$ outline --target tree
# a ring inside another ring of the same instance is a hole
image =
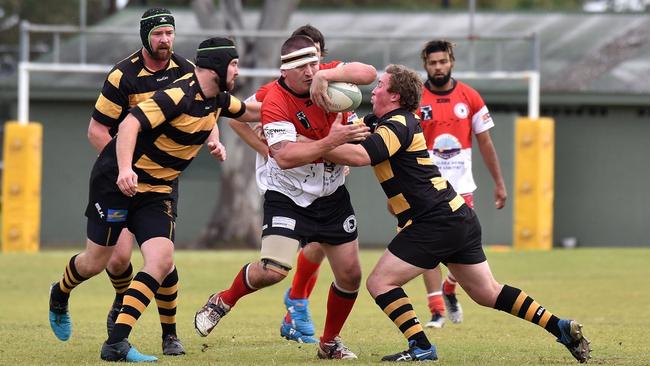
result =
[[[261,200],[257,191],[254,167],[256,153],[236,136],[223,120],[219,122],[222,143],[226,146],[228,158],[222,165],[219,198],[211,215],[209,222],[194,245],[195,247],[212,248],[226,245],[230,247],[259,247],[261,231]],[[240,68],[277,68],[279,56],[279,42],[260,41],[255,39],[240,39],[237,43],[240,54]],[[285,30],[291,15],[300,0],[273,1],[266,0],[263,5],[257,30]],[[242,4],[240,0],[221,0],[219,13],[227,29],[244,30]],[[214,6],[211,0],[193,0],[192,5],[202,28],[215,28],[219,20],[215,15]],[[238,80],[238,95],[251,96],[259,86],[259,79],[248,78]]]

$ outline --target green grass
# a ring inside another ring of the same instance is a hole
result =
[[[602,365],[649,365],[648,344],[650,290],[650,249],[580,249],[545,252],[487,252],[497,280],[521,288],[557,316],[575,318],[585,325],[585,334],[592,342],[592,363]],[[227,286],[244,263],[258,258],[256,251],[180,251],[175,254],[180,277],[180,288],[178,322],[179,334],[188,352],[185,357],[161,357],[159,324],[155,310],[151,305],[137,324],[129,340],[143,352],[158,355],[163,365],[288,365],[325,364],[316,358],[316,348],[312,345],[300,345],[279,338],[279,325],[283,313],[282,296],[289,281],[243,298],[208,338],[201,338],[193,331],[192,320],[194,311],[203,305],[208,295]],[[68,342],[59,342],[50,331],[47,316],[49,283],[59,279],[72,251],[45,251],[39,254],[0,254],[0,292],[2,296],[0,316],[0,365],[43,365],[104,364],[99,359],[99,349],[106,337],[105,318],[112,299],[112,289],[105,273],[90,280],[74,291],[70,304],[74,333]],[[439,365],[566,365],[575,363],[570,354],[543,329],[507,314],[474,305],[462,291],[459,296],[465,311],[465,322],[459,325],[448,323],[442,330],[426,330],[428,336],[438,347]],[[382,355],[403,350],[407,343],[363,288],[354,309],[341,335],[345,342],[359,357],[359,361],[345,362],[352,364],[378,364]],[[311,300],[311,307],[317,330],[322,331],[328,285],[333,278],[326,264]],[[416,279],[405,287],[422,321],[429,320],[422,280]],[[382,251],[369,250],[361,252],[365,275],[369,272]],[[137,251],[134,256],[136,268],[142,263]]]

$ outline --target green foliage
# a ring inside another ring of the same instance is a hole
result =
[[[579,249],[544,252],[487,252],[492,270],[499,281],[521,288],[557,316],[574,318],[581,322],[594,350],[591,363],[605,365],[648,365],[646,330],[650,327],[647,305],[650,301],[647,280],[650,276],[650,249]],[[201,338],[193,331],[192,320],[195,310],[204,304],[209,294],[227,287],[243,264],[258,259],[257,251],[180,251],[175,254],[180,277],[178,325],[179,334],[189,354],[181,357],[163,357],[160,348],[160,327],[153,302],[136,325],[130,340],[143,352],[158,355],[162,365],[294,365],[317,364],[315,345],[301,345],[279,338],[279,326],[283,313],[282,296],[290,281],[260,291],[241,300],[208,338]],[[105,319],[113,294],[107,276],[103,273],[83,284],[73,293],[70,305],[73,322],[73,336],[68,342],[60,342],[51,333],[47,318],[47,292],[49,284],[59,278],[73,251],[48,251],[36,254],[0,254],[0,291],[3,300],[0,315],[0,334],[4,335],[0,348],[0,365],[39,365],[106,364],[99,360],[99,347],[106,338]],[[577,365],[566,349],[542,329],[513,316],[471,303],[466,294],[460,291],[459,298],[465,310],[465,322],[459,325],[449,323],[441,330],[426,330],[427,335],[437,346],[441,365]],[[399,351],[407,347],[404,338],[376,305],[362,286],[358,300],[341,335],[346,344],[359,355],[359,360],[345,363],[355,365],[378,364],[382,355]],[[326,264],[310,301],[317,332],[322,332],[328,288],[333,278]],[[422,322],[427,320],[428,312],[422,280],[416,279],[405,287]],[[362,251],[363,272],[366,277],[382,251]],[[140,268],[141,261],[136,248],[133,267]]]

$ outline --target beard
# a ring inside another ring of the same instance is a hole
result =
[[[171,57],[172,53],[171,48],[158,48],[151,54],[152,58],[158,61],[168,61]]]
[[[441,87],[447,84],[449,81],[451,77],[451,71],[448,72],[448,73],[441,76],[436,76],[428,75],[428,79],[433,85],[437,87]]]

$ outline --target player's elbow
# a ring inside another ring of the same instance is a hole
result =
[[[375,80],[377,76],[377,72],[374,66],[370,65],[364,64],[359,73],[357,74],[360,80],[359,79],[359,84],[361,84],[365,85],[370,84],[375,81]]]
[[[369,165],[369,160],[361,156],[354,156],[345,164],[353,167],[361,167]]]
[[[277,155],[274,155],[274,158],[279,167],[284,170],[293,168],[297,167],[301,165],[300,162],[293,160],[288,157],[281,154]]]

